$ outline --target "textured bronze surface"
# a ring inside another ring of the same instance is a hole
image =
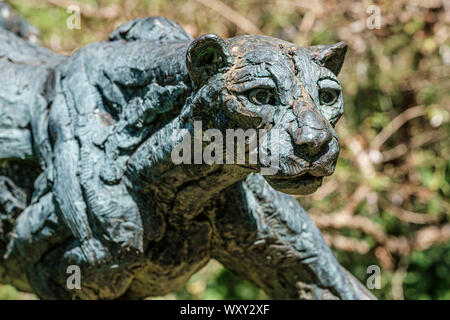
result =
[[[138,298],[163,294],[180,289],[189,278],[213,257],[241,277],[249,280],[275,298],[302,299],[369,299],[373,297],[356,279],[342,269],[307,214],[295,199],[284,193],[307,194],[316,191],[324,177],[333,173],[339,151],[338,137],[333,127],[343,112],[342,94],[337,76],[343,63],[346,47],[344,43],[307,48],[266,36],[244,36],[228,39],[209,34],[193,39],[177,24],[165,18],[153,17],[128,22],[112,33],[108,41],[88,45],[69,57],[60,56],[20,38],[11,32],[0,28],[0,208],[0,282],[12,284],[22,290],[35,292],[40,298]],[[173,164],[171,152],[193,128],[194,121],[201,121],[204,130],[217,129],[225,135],[227,129],[265,129],[269,133],[279,131],[279,168],[275,175],[262,176],[257,172],[268,163],[244,164]],[[68,265],[79,265],[82,276],[81,290],[70,290],[66,285]]]

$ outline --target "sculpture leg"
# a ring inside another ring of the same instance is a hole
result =
[[[23,210],[24,202],[19,200],[20,192],[15,192],[8,194],[6,189],[0,196],[0,208],[6,208],[7,217],[11,216],[12,221],[20,213],[14,223],[14,227],[10,236],[0,240],[0,282],[9,283],[24,291],[33,291],[43,299],[65,299],[78,298],[95,299],[99,298],[110,299],[116,298],[122,295],[130,285],[133,277],[130,271],[137,263],[114,251],[115,260],[106,264],[94,266],[87,262],[78,240],[74,239],[69,229],[60,219],[61,214],[56,212],[60,209],[56,204],[52,191],[45,193],[37,192],[28,206]],[[67,273],[70,266],[80,267],[81,289],[67,287],[67,281],[71,274]],[[35,190],[45,190],[46,181],[39,178],[35,184]],[[126,230],[116,229],[117,236],[127,236]],[[2,242],[8,243],[6,252],[3,257],[5,244]],[[11,185],[8,189],[14,191]],[[46,177],[45,173],[40,176]],[[112,238],[116,241],[120,240]]]
[[[358,281],[340,266],[318,230],[298,202],[292,197],[274,190],[261,175],[252,174],[246,180],[231,187],[227,191],[219,210],[215,213],[216,235],[216,246],[213,251],[213,256],[238,275],[252,282],[274,298],[287,299],[371,299],[375,298]]]
[[[55,205],[52,193],[48,193],[26,208],[16,220],[3,265],[6,269],[6,283],[10,283],[25,291],[33,291],[44,299],[70,299],[75,298],[96,299],[100,298],[111,299],[121,296],[130,285],[133,277],[129,269],[133,263],[112,263],[94,267],[90,264],[86,260],[78,240],[74,240],[68,228],[61,222],[56,212],[59,208]],[[69,266],[76,266],[80,268],[81,288],[68,288],[67,283]]]
[[[6,268],[4,264],[3,257],[5,255],[8,242],[9,239],[8,234],[11,230],[15,219],[26,207],[26,192],[19,187],[10,179],[4,176],[0,176],[0,283],[4,283],[8,282]]]
[[[95,239],[89,224],[86,204],[84,200],[77,172],[79,171],[78,163],[79,155],[79,146],[73,134],[73,125],[72,120],[65,104],[64,97],[60,95],[56,97],[51,110],[49,124],[51,133],[54,140],[54,161],[55,173],[53,189],[54,196],[62,215],[63,220],[70,229],[75,237],[80,241],[83,253],[89,263],[94,264],[105,259],[108,254],[99,241]]]
[[[87,264],[79,264],[80,259],[83,259],[83,253],[79,243],[76,239],[75,241],[70,241],[47,252],[39,262],[31,266],[27,271],[27,275],[31,286],[36,294],[42,299],[114,299],[120,297],[129,287],[133,279],[133,275],[131,271],[134,266],[113,264],[92,266]],[[80,286],[73,286],[77,281]]]
[[[30,291],[29,283],[26,275],[28,270],[36,263],[40,260],[43,255],[53,247],[62,243],[70,237],[70,232],[59,220],[57,215],[52,193],[47,193],[31,204],[21,213],[15,221],[13,229],[10,236],[7,240],[8,245],[1,264],[6,268],[6,281],[25,291]]]

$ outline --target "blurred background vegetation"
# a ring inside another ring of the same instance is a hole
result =
[[[216,0],[165,1],[159,0],[89,0],[83,1],[61,0],[15,0],[6,1],[41,31],[42,44],[56,52],[69,55],[82,46],[95,41],[105,40],[112,30],[129,19],[159,14],[177,21],[194,37],[211,31],[225,37],[259,33],[281,38],[301,46],[346,41],[350,48],[340,77],[344,91],[345,113],[337,127],[341,139],[342,149],[336,172],[314,195],[298,197],[324,235],[340,262],[365,284],[368,276],[366,270],[369,265],[379,265],[382,273],[381,289],[371,291],[380,299],[450,299],[450,80],[450,0],[351,1],[271,0],[262,1]],[[267,298],[261,291],[227,271],[217,261],[212,261],[187,283],[184,290],[161,298],[172,299],[252,299]],[[65,25],[70,14],[65,10],[73,3],[81,8],[81,30],[70,30]],[[33,295],[21,293],[8,286],[0,286],[0,299],[31,299]],[[373,12],[366,12],[370,5],[377,5],[381,12],[380,29],[367,28]]]

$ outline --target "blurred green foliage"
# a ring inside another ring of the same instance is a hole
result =
[[[162,15],[177,21],[193,36],[211,32],[227,37],[257,32],[281,38],[301,46],[330,43],[345,40],[350,46],[340,78],[344,89],[345,113],[337,127],[341,140],[342,150],[336,171],[315,194],[298,199],[308,211],[332,247],[340,263],[365,283],[368,276],[366,270],[369,265],[380,265],[382,272],[382,288],[372,292],[382,299],[450,299],[450,140],[450,80],[450,7],[444,1],[434,0],[365,1],[251,0],[247,1],[231,0],[169,0],[97,0],[72,1],[68,0],[16,0],[8,2],[41,30],[43,45],[63,54],[70,54],[85,44],[106,39],[113,29],[128,20],[149,15]],[[183,290],[160,298],[173,299],[255,299],[266,298],[265,294],[249,283],[239,279],[213,260],[189,281]],[[81,30],[71,30],[66,27],[67,6],[76,3],[81,9]],[[381,28],[370,28],[367,23],[374,13],[368,9],[374,3],[381,12]],[[7,286],[0,286],[0,299],[28,297]]]

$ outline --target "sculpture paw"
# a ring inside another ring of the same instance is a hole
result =
[[[101,242],[94,238],[87,239],[89,240],[84,240],[81,244],[81,249],[89,265],[99,265],[106,262],[110,259],[110,254],[107,249],[103,246]]]
[[[100,176],[103,181],[107,184],[112,185],[119,183],[123,175],[123,170],[120,170],[115,163],[111,161],[111,162],[107,163],[101,170]]]

